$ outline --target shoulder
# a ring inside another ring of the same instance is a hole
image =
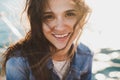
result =
[[[86,55],[93,56],[93,52],[94,53],[89,47],[82,43],[80,43],[77,48],[76,53],[79,55]]]
[[[78,64],[80,63],[81,64],[87,63],[87,64],[92,62],[93,56],[93,51],[91,51],[91,49],[82,43],[81,42],[78,46],[76,51],[74,55],[73,61]]]
[[[6,79],[13,80],[28,80],[29,78],[30,71],[29,68],[28,64],[26,59],[22,57],[11,57],[11,59],[10,57],[6,63]]]
[[[73,62],[74,67],[75,67],[79,70],[84,72],[82,73],[85,73],[89,71],[91,71],[92,64],[93,54],[93,53],[90,48],[85,45],[82,43],[81,42],[78,46],[73,58],[72,62]]]
[[[14,79],[15,78],[18,77],[18,74],[19,76],[22,76],[20,79],[23,77],[26,78],[29,75],[29,66],[27,60],[24,58],[23,57],[15,57],[15,56],[11,57],[7,60],[5,68],[6,67],[6,76],[7,78],[10,77]],[[27,80],[25,79],[25,80]],[[25,76],[26,76],[26,77]],[[19,80],[19,79],[18,79]]]
[[[91,51],[91,49],[85,45],[81,43],[78,45],[78,46],[73,58],[73,62],[80,64],[79,63],[81,64],[84,63],[90,63],[92,61],[93,57],[93,51]]]
[[[34,77],[33,77],[31,69],[29,65],[28,59],[25,57],[19,56],[21,52],[22,51],[16,51],[12,54],[17,54],[17,56],[12,56],[7,60],[6,64],[5,68],[6,66],[6,78],[12,80],[26,80],[31,79],[29,80],[34,80]]]
[[[16,69],[20,70],[24,70],[28,69],[28,65],[29,67],[28,63],[27,59],[26,59],[22,57],[19,57],[13,56],[9,58],[6,63],[6,69],[8,70],[12,70],[13,68]]]
[[[8,59],[6,64],[11,65],[19,64],[18,65],[28,62],[26,61],[28,60],[24,59],[26,58],[13,56]]]
[[[15,50],[17,51],[13,51],[9,57],[6,63],[6,69],[8,69],[8,70],[13,68],[16,69],[14,68],[19,69],[21,70],[26,68],[26,70],[28,66],[28,62],[27,58],[21,56],[21,51],[19,50]]]

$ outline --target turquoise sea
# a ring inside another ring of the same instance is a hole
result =
[[[2,54],[6,49],[9,45],[17,41],[18,40],[24,35],[23,30],[23,29],[20,24],[20,17],[18,15],[19,11],[20,13],[21,7],[20,9],[21,1],[23,0],[16,0],[18,1],[14,0],[0,0],[0,62],[2,57],[1,56]],[[5,78],[0,76],[0,80],[5,80]],[[0,72],[1,70],[1,64],[0,66]]]
[[[8,45],[13,42],[14,42],[20,38],[20,35],[23,35],[22,28],[20,25],[19,17],[18,14],[20,11],[20,1],[22,0],[16,0],[18,1],[14,0],[0,0],[0,48],[2,48]]]

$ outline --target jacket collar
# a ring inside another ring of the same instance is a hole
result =
[[[52,67],[54,66],[51,58],[50,57],[47,63],[47,66],[49,70],[54,68]]]
[[[70,76],[75,75],[73,77],[78,79],[79,80],[80,80],[80,75],[86,74],[87,73],[89,68],[90,68],[90,65],[88,64],[91,64],[91,61],[93,54],[90,53],[92,53],[89,48],[82,44],[80,44],[77,48],[77,49],[74,55],[72,61],[71,59],[71,63],[70,66],[71,64],[70,68],[71,74]]]
[[[86,45],[80,44],[77,49],[71,61],[70,66],[70,70],[68,71],[70,71],[68,75],[71,76],[76,77],[74,78],[80,79],[80,75],[84,74],[88,72],[88,67],[89,69],[88,65],[92,55],[91,56],[91,51],[89,50],[90,49],[85,46]],[[53,69],[53,63],[51,57],[48,61],[47,65],[48,69]]]

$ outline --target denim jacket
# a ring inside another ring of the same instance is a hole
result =
[[[65,76],[65,80],[91,80],[92,76],[92,60],[93,54],[89,48],[82,44],[80,44],[77,49],[70,64],[70,68],[66,77]],[[6,66],[6,80],[35,80],[34,75],[33,77],[32,72],[29,66],[29,64],[27,60],[25,58],[21,57],[12,57],[7,61]],[[57,74],[53,69],[53,64],[51,59],[50,59],[47,64],[48,69],[52,71],[52,76],[54,80],[60,80],[60,79]]]

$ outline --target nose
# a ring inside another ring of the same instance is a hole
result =
[[[64,19],[61,17],[60,17],[56,19],[56,25],[54,27],[55,30],[60,31],[65,31],[66,25]]]

